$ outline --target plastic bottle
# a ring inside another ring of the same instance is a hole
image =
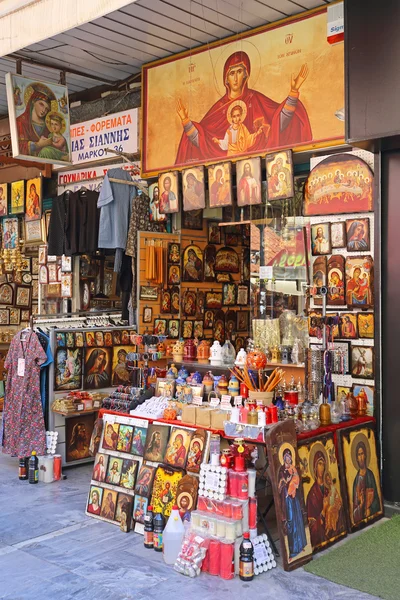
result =
[[[163,534],[163,557],[166,564],[174,564],[180,552],[185,529],[180,516],[178,506],[174,505]]]
[[[150,505],[144,518],[144,547],[146,548],[153,549],[154,545],[153,539],[154,535],[153,534],[154,530],[153,521],[153,507]]]
[[[253,580],[254,576],[254,550],[252,542],[250,540],[250,533],[246,531],[243,535],[243,540],[240,546],[239,572],[239,576],[242,581],[249,581]]]
[[[163,514],[160,512],[154,514],[153,519],[153,546],[155,551],[162,552],[163,550],[163,533],[165,525],[165,520]]]
[[[20,457],[19,460],[19,480],[27,480],[28,478],[28,471],[27,467],[28,463],[28,459],[25,457]]]
[[[39,473],[38,468],[38,459],[36,453],[36,451],[32,451],[31,457],[29,459],[29,483],[32,484],[37,484],[39,479],[38,474]]]

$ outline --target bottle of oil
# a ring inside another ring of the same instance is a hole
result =
[[[163,552],[163,533],[165,525],[165,520],[163,514],[160,512],[154,514],[153,521],[154,530],[153,533],[153,538],[154,550],[158,552]]]
[[[25,457],[20,457],[19,460],[19,480],[27,480],[28,478],[28,461],[29,459]]]
[[[154,546],[153,537],[154,528],[153,523],[153,507],[150,505],[144,518],[144,547],[146,548],[153,549]]]
[[[36,451],[32,451],[31,457],[29,459],[29,476],[28,476],[30,485],[31,484],[37,484],[38,482],[38,459]]]
[[[254,576],[254,550],[252,542],[250,540],[250,536],[249,532],[243,532],[243,540],[240,546],[239,573],[240,580],[247,582],[253,580]]]

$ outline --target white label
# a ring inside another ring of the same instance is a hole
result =
[[[17,372],[18,376],[19,376],[23,377],[25,373],[25,359],[23,358],[19,358],[18,361]]]
[[[207,490],[218,491],[219,486],[220,482],[220,474],[209,472],[206,475],[205,483],[205,487]]]
[[[272,279],[273,277],[273,267],[271,266],[261,266],[259,270],[259,275],[260,279]]]
[[[211,407],[217,407],[220,403],[220,399],[218,398],[213,397],[212,399],[211,397],[210,403]]]
[[[253,545],[252,544],[251,542],[243,542],[243,548],[246,549],[251,549]]]
[[[254,557],[256,562],[261,563],[267,562],[269,555],[263,543],[254,546]]]
[[[237,406],[242,406],[242,396],[239,395],[234,398],[234,405]]]
[[[231,406],[231,396],[229,395],[222,395],[221,400],[221,407],[225,409],[229,408],[230,410]]]
[[[202,397],[200,396],[193,396],[192,400],[192,404],[196,406],[201,406],[203,404]]]

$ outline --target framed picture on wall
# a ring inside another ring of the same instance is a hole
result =
[[[8,212],[8,184],[6,183],[0,183],[0,217],[2,217],[7,216]]]
[[[208,167],[208,178],[209,200],[209,207],[214,208],[232,205],[233,200],[232,191],[231,162],[225,162],[214,165]]]
[[[179,212],[179,175],[178,171],[164,173],[159,175],[158,184],[160,197],[159,210],[160,214],[170,214]]]
[[[182,171],[183,201],[183,211],[195,211],[205,208],[205,193],[204,170],[203,166],[189,168]]]
[[[42,215],[42,177],[37,177],[32,179],[27,180],[26,185],[25,219],[25,221],[32,221],[41,219]]]
[[[268,194],[269,201],[290,198],[294,196],[294,187],[293,170],[292,151],[288,150],[266,155],[267,186]]]
[[[25,222],[25,241],[26,245],[37,245],[45,241],[45,236],[43,220],[41,217],[41,219],[29,221]]]
[[[11,183],[11,201],[10,214],[19,214],[24,213],[25,203],[25,180],[20,180]]]

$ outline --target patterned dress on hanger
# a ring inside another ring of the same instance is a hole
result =
[[[8,370],[4,414],[3,452],[20,457],[29,456],[34,449],[38,455],[44,455],[46,450],[46,437],[44,419],[40,391],[40,365],[46,361],[47,357],[35,332],[17,332],[11,343],[4,366]],[[18,359],[25,359],[24,376],[18,375]],[[24,334],[26,339],[22,340]]]

